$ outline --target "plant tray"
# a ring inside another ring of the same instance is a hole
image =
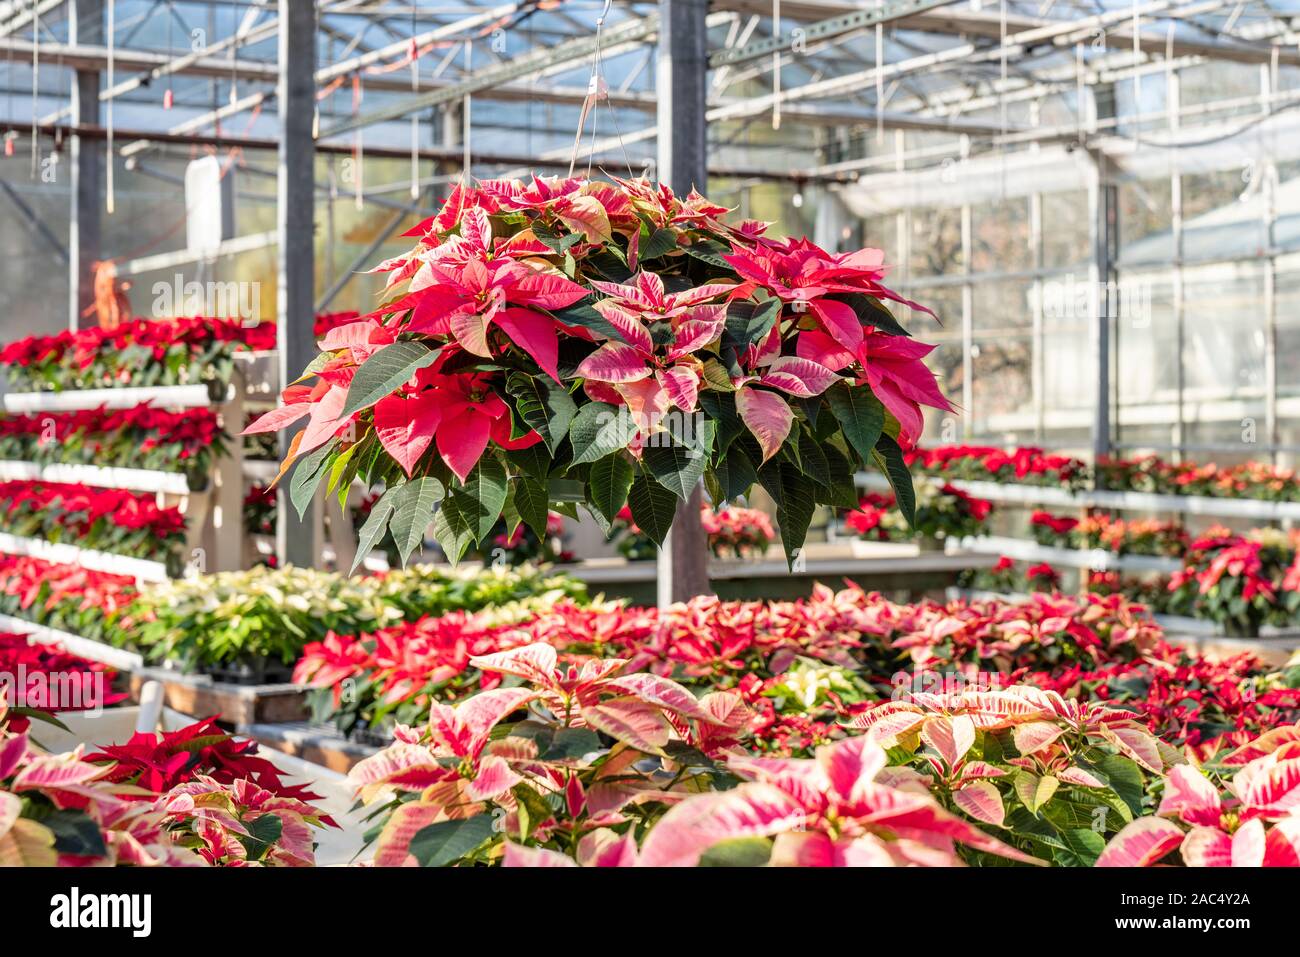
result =
[[[218,680],[211,675],[185,674],[166,668],[144,667],[133,671],[130,676],[130,692],[137,701],[145,681],[156,680],[162,685],[164,705],[176,711],[198,718],[220,715],[223,721],[238,725],[249,724],[299,721],[308,714],[304,687],[286,682],[244,684]]]

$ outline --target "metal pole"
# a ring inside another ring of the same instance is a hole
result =
[[[278,64],[280,69],[277,98],[279,120],[277,294],[278,317],[277,334],[280,382],[284,384],[295,381],[317,353],[313,334],[314,304],[314,146],[312,126],[315,103],[316,29],[315,4],[298,0],[279,0]],[[277,553],[282,562],[309,568],[316,563],[319,528],[319,501],[312,504],[301,521],[289,502],[286,482],[281,485],[278,499]],[[287,456],[290,434],[281,433],[281,457]]]
[[[1092,435],[1093,460],[1109,455],[1112,447],[1111,428],[1111,323],[1117,249],[1117,189],[1109,180],[1106,157],[1098,151],[1090,151],[1095,170],[1090,196],[1093,261],[1091,268],[1095,305],[1092,328],[1092,341],[1096,381],[1096,401]]]
[[[707,129],[706,110],[708,75],[707,29],[708,0],[660,0],[656,84],[658,99],[658,177],[681,196],[694,188],[704,192],[707,188]],[[660,607],[710,592],[707,562],[707,538],[699,518],[703,497],[702,484],[697,486],[686,502],[678,504],[672,528],[658,556],[658,603]]]
[[[70,195],[70,220],[68,250],[69,301],[68,328],[75,330],[84,325],[93,325],[95,319],[86,313],[94,304],[93,281],[93,263],[101,258],[101,229],[102,145],[74,134],[69,143]],[[100,122],[100,98],[101,77],[99,69],[75,71],[71,89],[71,118],[73,126],[98,126]],[[101,44],[104,40],[104,0],[72,0],[68,12],[69,44],[86,43]]]

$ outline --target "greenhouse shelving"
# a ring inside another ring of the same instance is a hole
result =
[[[1002,536],[980,536],[960,539],[960,547],[968,551],[1003,556],[1025,562],[1045,562],[1050,564],[1095,571],[1138,571],[1170,574],[1182,568],[1182,562],[1173,557],[1119,554],[1102,549],[1074,549],[1043,545],[1031,540]]]
[[[182,496],[202,490],[192,489],[185,473],[178,472],[57,463],[43,464],[20,460],[0,460],[0,481],[18,481],[22,480],[91,485],[99,487]]]
[[[226,401],[221,395],[234,392],[228,387],[223,390],[219,384],[197,383],[188,385],[137,387],[126,386],[110,388],[62,391],[37,391],[6,394],[3,398],[5,411],[14,414],[42,412],[63,412],[97,408],[126,409],[145,403],[180,409],[199,408]]]
[[[77,565],[95,571],[132,577],[140,581],[150,582],[165,581],[169,576],[166,562],[135,558],[115,553],[85,548],[69,543],[55,542],[0,532],[0,552],[31,557],[57,564]]]
[[[139,654],[111,646],[105,643],[38,624],[23,618],[0,613],[0,629],[14,633],[26,635],[39,644],[61,646],[65,651],[93,661],[99,662],[124,671],[133,671],[143,667],[143,658]]]
[[[185,514],[187,527],[186,560],[196,559],[202,571],[232,570],[243,566],[242,513],[244,471],[241,441],[231,441],[228,452],[217,460],[207,481],[196,483],[186,473],[89,465],[0,460],[0,480],[42,481],[81,484],[171,496]],[[101,408],[130,408],[145,402],[161,408],[217,408],[228,433],[242,428],[245,386],[242,373],[237,368],[227,384],[201,383],[186,385],[7,393],[2,401],[8,413],[64,412]],[[128,567],[131,560],[70,545],[60,549],[42,549],[34,540],[8,535],[0,544],[2,550],[109,572]],[[146,563],[122,572],[148,582],[168,577],[163,563]]]
[[[1092,490],[1071,491],[1060,487],[953,479],[946,482],[974,496],[998,503],[1069,508],[1100,508],[1127,511],[1171,512],[1228,518],[1243,518],[1264,521],[1300,520],[1300,502],[1275,502],[1266,500],[1203,496],[1186,496],[1139,492]],[[861,473],[858,477],[858,486],[881,491],[889,490],[889,485],[884,476],[874,473]]]

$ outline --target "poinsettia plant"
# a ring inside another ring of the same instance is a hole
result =
[[[1239,535],[1216,525],[1191,544],[1184,558],[1184,568],[1174,574],[1169,584],[1171,610],[1218,621],[1230,634],[1257,635],[1261,626],[1267,624],[1286,626],[1292,622],[1300,605],[1300,576],[1295,573],[1300,557],[1300,538],[1295,533],[1274,529],[1255,529],[1245,535]]]
[[[1098,861],[1098,866],[1148,866],[1167,858],[1176,848],[1184,864],[1193,867],[1300,867],[1300,726],[1278,726],[1223,758],[1222,776],[1232,773],[1222,793],[1205,771],[1184,763],[1169,770],[1156,815],[1135,819],[1111,840]]]
[[[950,409],[922,359],[934,348],[911,338],[883,301],[929,312],[888,290],[880,250],[830,253],[804,239],[770,240],[764,223],[726,224],[724,207],[645,181],[535,178],[530,182],[490,180],[456,186],[440,212],[411,230],[414,249],[377,267],[388,275],[385,301],[375,312],[325,332],[318,357],[282,395],[283,405],[250,425],[249,432],[277,431],[305,419],[281,470],[295,466],[288,497],[301,511],[321,484],[345,490],[355,477],[387,487],[361,530],[361,556],[389,531],[405,560],[432,519],[437,539],[453,562],[490,535],[499,518],[544,536],[549,506],[575,516],[580,502],[606,530],[626,503],[639,527],[661,545],[676,510],[702,479],[715,505],[741,497],[757,482],[773,496],[788,558],[801,548],[816,505],[855,506],[854,473],[875,466],[890,476],[902,512],[911,516],[913,495],[903,455],[922,431],[921,405]]]
[[[379,805],[374,814],[384,820],[377,833],[375,864],[391,866],[412,863],[428,866],[500,860],[507,837],[564,850],[616,837],[608,828],[645,822],[655,810],[682,800],[714,772],[714,758],[735,745],[748,713],[736,694],[720,691],[699,699],[671,680],[647,673],[625,673],[625,659],[561,660],[551,645],[534,644],[471,659],[474,666],[524,683],[484,691],[454,706],[433,703],[425,729],[398,727],[394,745],[358,763],[349,774],[363,801]],[[660,757],[676,767],[647,767]],[[635,857],[635,841],[627,837],[626,852]],[[505,720],[519,712],[522,720]]]
[[[58,542],[70,542],[80,546],[135,557],[165,560],[179,550],[185,539],[185,518],[178,506],[158,506],[155,496],[118,489],[97,488],[77,483],[55,483],[21,480],[0,483],[0,529],[16,535]]]

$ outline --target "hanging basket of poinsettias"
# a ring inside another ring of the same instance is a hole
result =
[[[676,509],[702,478],[715,505],[745,495],[756,482],[772,496],[787,556],[801,548],[816,505],[855,507],[854,473],[865,466],[884,470],[906,515],[914,500],[901,449],[915,442],[922,428],[921,405],[950,408],[921,359],[933,348],[910,338],[881,300],[909,303],[886,288],[880,250],[831,254],[804,240],[770,240],[762,223],[725,224],[725,210],[693,192],[684,198],[645,180],[534,179],[530,182],[499,180],[457,186],[439,213],[410,231],[415,248],[377,267],[388,279],[383,305],[370,315],[328,331],[303,379],[283,391],[283,405],[256,421],[247,432],[280,430],[305,418],[280,475],[296,462],[288,493],[301,514],[321,483],[344,491],[355,478],[387,488],[360,532],[360,557],[390,531],[405,561],[429,525],[452,562],[489,535],[500,518],[543,535],[550,507],[576,516],[579,503],[607,529],[626,503],[641,530],[662,544]]]

